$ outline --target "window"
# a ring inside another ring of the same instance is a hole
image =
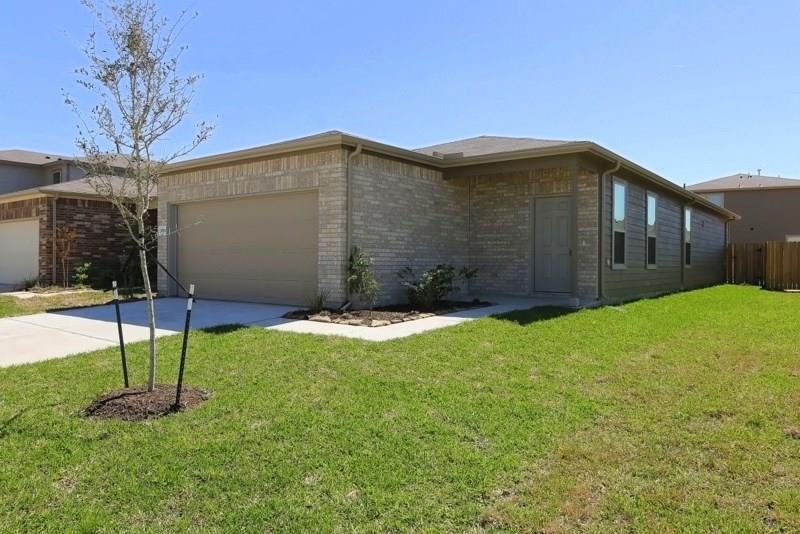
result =
[[[657,197],[654,193],[648,192],[646,199],[646,244],[647,248],[646,255],[646,268],[655,268],[657,263]]]
[[[687,207],[684,212],[684,262],[686,266],[691,266],[692,262],[691,234],[692,232],[692,209]]]
[[[715,204],[721,207],[724,207],[724,193],[709,193],[703,195],[706,199]]]
[[[613,187],[613,201],[612,238],[612,266],[618,268],[624,267],[626,262],[626,212],[627,186],[625,182],[614,178]]]
[[[61,179],[61,171],[56,171],[52,173],[52,183],[55,184],[60,184],[62,180]]]

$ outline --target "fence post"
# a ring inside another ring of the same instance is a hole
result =
[[[173,407],[174,410],[180,410],[180,401],[185,365],[185,361],[186,357],[188,340],[194,296],[194,284],[190,284],[187,300],[187,310],[185,324],[182,347],[179,369],[175,403]]]
[[[117,282],[113,280],[112,285],[113,299],[115,307],[119,341],[123,375],[125,388],[129,388],[129,381],[123,332],[119,302]]]

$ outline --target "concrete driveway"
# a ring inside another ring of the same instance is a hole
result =
[[[0,319],[0,367],[57,358],[119,345],[115,312],[113,304],[86,308]],[[192,329],[231,324],[257,324],[261,326],[272,326],[290,321],[281,318],[286,312],[296,308],[291,306],[202,300],[197,300],[194,306],[192,320]],[[156,315],[157,337],[182,332],[185,320],[186,299],[164,298],[156,300]],[[126,343],[146,340],[149,336],[145,301],[121,304],[124,336]]]

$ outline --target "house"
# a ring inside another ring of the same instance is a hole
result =
[[[738,243],[777,241],[800,241],[800,180],[786,178],[740,173],[692,185],[689,189],[719,205],[737,213],[742,218],[729,225],[729,242]]]
[[[112,205],[98,196],[85,178],[78,161],[73,158],[20,150],[2,150],[0,154],[0,285],[16,287],[36,281],[43,285],[63,284],[65,266],[67,280],[71,283],[75,267],[85,262],[91,262],[93,278],[102,279],[113,277],[122,268],[128,254],[129,244],[127,231],[121,226],[118,213]],[[74,230],[75,236],[68,261],[63,263],[55,238],[59,227]]]
[[[202,297],[305,305],[317,293],[326,292],[330,305],[345,301],[348,251],[356,244],[374,258],[374,270],[381,287],[379,305],[405,300],[405,293],[395,274],[405,266],[423,270],[441,262],[478,269],[468,288],[473,295],[556,295],[568,298],[574,305],[588,305],[723,283],[726,225],[735,214],[592,142],[482,136],[411,150],[334,131],[274,144],[179,162],[168,167],[159,184],[159,258],[184,282],[195,283]],[[175,295],[176,286],[164,273],[159,273],[159,291]]]

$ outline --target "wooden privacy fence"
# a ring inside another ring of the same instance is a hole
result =
[[[731,283],[739,283],[759,285],[767,289],[778,290],[800,290],[800,242],[768,242],[764,243],[733,243],[728,245],[727,262],[727,280]]]

